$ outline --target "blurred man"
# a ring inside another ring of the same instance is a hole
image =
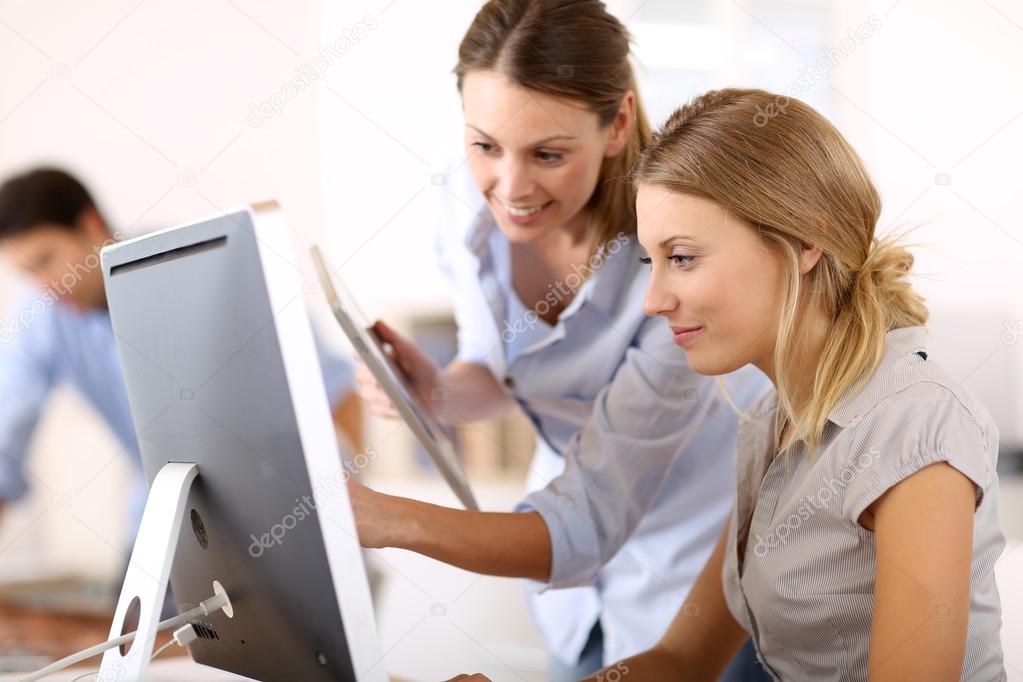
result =
[[[32,482],[29,470],[23,465],[28,446],[42,411],[53,388],[64,381],[74,386],[106,421],[122,445],[122,450],[139,476],[129,504],[130,536],[133,540],[143,510],[147,489],[142,472],[141,460],[108,310],[99,256],[100,248],[115,241],[112,231],[84,186],[71,175],[56,169],[38,169],[10,179],[0,187],[0,249],[9,263],[32,279],[39,288],[14,308],[14,316],[0,320],[0,507],[23,496]],[[360,409],[353,389],[353,370],[347,359],[326,353],[321,346],[318,350],[335,419],[354,448],[361,448]],[[67,458],[98,453],[68,452]]]

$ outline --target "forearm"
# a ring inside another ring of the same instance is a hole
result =
[[[678,668],[676,658],[670,653],[658,645],[642,653],[608,666],[581,682],[607,682],[611,680],[628,678],[636,681],[649,680],[678,679],[692,679],[685,676],[685,671]]]
[[[527,578],[543,582],[548,580],[551,568],[551,544],[548,530],[541,516],[537,512],[517,513],[478,512],[452,509],[413,500],[392,497],[386,503],[399,506],[392,512],[405,521],[387,545],[413,551],[474,573],[505,577]]]
[[[488,368],[479,364],[455,360],[441,371],[439,376],[440,390],[437,395],[431,396],[436,412],[440,420],[451,425],[496,418],[507,412],[515,403],[504,390]]]

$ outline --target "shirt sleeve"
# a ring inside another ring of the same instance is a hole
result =
[[[49,331],[47,324],[54,311],[44,310],[27,325],[22,319],[24,315],[0,322],[3,326],[0,336],[0,398],[0,501],[16,501],[28,491],[27,470],[25,463],[28,447],[55,379],[56,370],[52,356],[52,345],[47,338]],[[30,314],[36,307],[31,302],[23,310],[24,314]]]
[[[847,486],[843,503],[843,517],[855,523],[867,508],[887,491],[916,472],[934,463],[946,462],[967,477],[975,486],[978,507],[994,476],[998,440],[994,425],[965,406],[956,394],[940,384],[921,381],[883,400],[862,418],[852,435],[841,468],[832,474],[836,487]]]
[[[658,493],[672,463],[683,454],[688,438],[710,420],[720,419],[722,398],[712,378],[698,375],[687,365],[684,353],[674,344],[662,321],[651,319],[646,323],[609,384],[598,394],[591,417],[565,448],[565,471],[541,490],[528,495],[515,511],[536,511],[542,516],[550,532],[552,549],[551,575],[546,587],[557,588],[591,584],[604,566],[628,540]],[[723,458],[731,458],[733,452],[716,453]]]

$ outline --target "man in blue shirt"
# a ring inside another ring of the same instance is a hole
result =
[[[24,465],[29,443],[53,387],[66,381],[75,387],[105,420],[121,444],[121,451],[131,462],[139,475],[129,504],[130,536],[133,540],[144,505],[147,489],[142,474],[141,459],[108,310],[99,251],[116,239],[86,188],[67,172],[54,169],[38,169],[7,180],[0,188],[0,247],[7,262],[36,282],[36,290],[15,306],[13,315],[0,320],[0,514],[5,503],[20,499],[37,480]],[[336,422],[355,448],[361,447],[360,408],[353,392],[353,370],[347,359],[327,353],[318,343],[321,364]]]

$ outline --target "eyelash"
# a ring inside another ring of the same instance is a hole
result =
[[[667,260],[672,261],[677,267],[684,268],[690,264],[694,260],[695,256],[676,254],[667,257]],[[644,264],[651,265],[653,260],[649,257],[641,257],[640,262]]]
[[[543,164],[552,164],[562,160],[564,155],[558,153],[541,150],[537,150],[536,155]],[[485,142],[478,141],[471,144],[478,148],[484,153],[490,153],[495,145]]]

